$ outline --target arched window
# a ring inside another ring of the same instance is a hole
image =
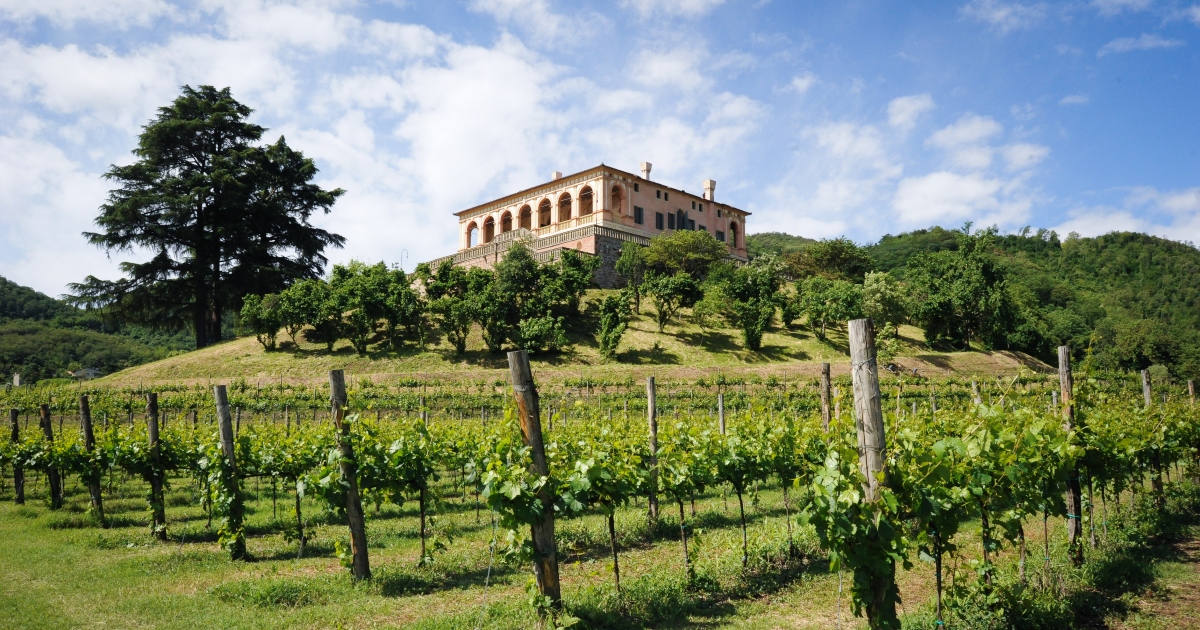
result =
[[[593,193],[591,187],[584,187],[579,194],[579,216],[585,216],[592,213],[593,205]]]
[[[545,227],[551,224],[551,203],[549,199],[544,199],[539,206],[539,216],[538,227]]]
[[[614,214],[621,215],[623,214],[622,193],[620,186],[613,185],[611,192],[611,202]]]
[[[734,249],[738,248],[738,226],[736,222],[731,222],[729,228],[730,247]]]
[[[560,197],[558,203],[558,221],[561,222],[571,219],[571,210],[572,200],[569,193],[563,193]]]
[[[483,243],[488,243],[492,241],[495,235],[495,221],[493,217],[488,217],[484,223]]]
[[[501,221],[501,233],[512,231],[513,227],[512,214],[506,211],[502,216]]]
[[[478,227],[475,222],[471,222],[467,227],[467,246],[468,248],[476,246],[478,243]]]
[[[530,230],[532,229],[532,213],[530,205],[524,205],[519,212],[519,227],[523,229]]]

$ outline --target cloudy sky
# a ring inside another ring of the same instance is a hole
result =
[[[0,275],[56,296],[88,273],[113,279],[123,252],[109,256],[83,241],[109,188],[101,176],[112,164],[128,162],[140,128],[186,84],[226,86],[256,111],[252,118],[316,160],[322,184],[349,191],[319,224],[349,238],[330,258],[414,263],[451,252],[457,243],[454,211],[545,181],[552,170],[574,172],[602,162],[635,172],[640,160],[654,163],[654,179],[698,193],[704,177],[718,180],[717,198],[752,212],[748,231],[783,231],[813,237],[848,236],[860,242],[935,224],[958,228],[967,220],[1011,231],[1030,225],[1090,235],[1116,230],[1139,230],[1200,243],[1200,4],[1159,0],[892,2],[765,0],[628,0],[600,2],[542,0],[324,1],[0,0]]]

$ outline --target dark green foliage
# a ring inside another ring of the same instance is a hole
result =
[[[936,226],[926,230],[918,230],[896,236],[886,235],[876,244],[864,248],[872,260],[875,268],[884,271],[901,270],[907,263],[909,259],[918,254],[957,250],[959,243],[958,237],[960,233],[954,230],[947,230]]]
[[[635,313],[640,313],[640,302],[643,291],[642,286],[646,269],[643,246],[627,240],[622,245],[621,253],[615,264],[615,271],[621,276],[632,293]]]
[[[601,357],[611,360],[616,359],[616,352],[622,337],[627,327],[627,323],[631,315],[628,295],[623,291],[618,295],[606,296],[600,304],[599,330],[597,335]]]
[[[22,286],[0,277],[0,320],[16,319],[44,321],[53,320],[74,322],[82,312],[62,302],[27,287]]]
[[[562,303],[564,304],[567,315],[578,315],[580,302],[587,289],[593,286],[593,276],[600,263],[600,259],[595,256],[584,256],[573,250],[563,248],[560,252],[557,282]]]
[[[800,236],[796,236],[778,232],[766,232],[747,235],[745,239],[748,252],[751,259],[764,254],[774,254],[778,256],[797,252],[817,241]]]
[[[644,251],[644,258],[647,270],[659,276],[673,276],[679,273],[685,273],[698,283],[704,280],[713,264],[726,259],[729,254],[728,246],[718,241],[706,231],[697,231],[685,230],[655,237]]]
[[[0,373],[9,378],[15,373],[21,374],[23,382],[35,382],[42,379],[65,377],[67,369],[94,368],[105,374],[166,357],[171,353],[167,348],[148,346],[123,336],[69,328],[60,328],[46,323],[33,321],[13,321],[0,324]]]
[[[681,271],[672,275],[660,275],[656,273],[647,274],[645,285],[646,292],[653,300],[656,310],[656,321],[660,333],[666,325],[676,314],[681,307],[690,307],[698,302],[703,296],[703,292],[698,282],[688,273]]]
[[[803,278],[813,276],[821,276],[826,278],[861,283],[865,274],[874,268],[874,264],[866,250],[845,238],[825,239],[811,244],[796,252],[784,256],[785,267],[790,275],[797,278]]]
[[[774,255],[768,254],[755,258],[751,263],[736,270],[725,283],[724,290],[730,300],[730,304],[742,333],[744,346],[749,350],[756,351],[760,349],[763,333],[773,318],[778,300],[778,294],[782,281],[782,265]]]
[[[112,282],[91,276],[71,287],[75,305],[107,308],[118,320],[174,330],[191,327],[198,349],[221,339],[224,314],[239,309],[243,295],[279,292],[295,280],[319,277],[325,263],[324,248],[342,246],[344,238],[310,225],[313,212],[328,212],[343,190],[326,191],[310,182],[317,172],[313,162],[288,146],[282,137],[273,145],[255,146],[266,129],[245,121],[253,110],[233,99],[228,89],[183,87],[183,94],[142,129],[133,164],[111,167],[105,177],[116,184],[96,221],[100,231],[84,234],[91,243],[112,253],[144,248],[156,253],[147,261],[121,263],[124,278]]]
[[[796,283],[797,301],[802,312],[807,316],[808,324],[818,338],[825,340],[828,326],[853,319],[861,314],[862,296],[862,287],[844,280],[831,280],[821,276],[814,276]]]
[[[253,295],[246,295],[240,314],[242,325],[248,328],[256,337],[266,350],[274,350],[276,346],[276,337],[279,330],[282,325],[279,296],[275,294],[268,294],[263,296]]]
[[[389,271],[383,262],[372,265],[353,260],[347,265],[335,265],[331,275],[330,288],[342,320],[341,327],[342,333],[352,344],[360,356],[366,356],[368,345],[376,334],[379,324],[387,315],[387,299],[389,292]]]
[[[927,342],[931,344],[945,344],[958,349],[967,349],[971,341],[979,341],[988,349],[1009,347],[1008,334],[1018,330],[1019,314],[1007,287],[1006,274],[990,253],[994,235],[990,230],[971,235],[960,234],[958,250],[918,254],[908,261],[905,273],[910,289],[912,318],[924,329]]]

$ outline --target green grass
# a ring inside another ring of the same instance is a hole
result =
[[[777,324],[765,334],[760,352],[743,350],[739,331],[732,328],[700,328],[686,310],[660,334],[653,320],[653,307],[644,300],[642,314],[634,318],[619,347],[615,363],[601,359],[595,339],[596,319],[592,305],[606,292],[591,291],[579,316],[565,323],[571,345],[562,352],[531,357],[538,378],[575,377],[584,372],[601,378],[612,375],[647,374],[693,378],[716,371],[766,373],[815,372],[820,361],[833,362],[836,372],[845,370],[849,358],[844,328],[831,328],[824,342],[805,327],[785,328]],[[359,356],[344,339],[328,353],[323,343],[308,341],[301,334],[296,345],[281,333],[279,350],[268,352],[251,336],[121,371],[97,382],[124,385],[239,378],[299,381],[323,379],[330,369],[343,369],[355,376],[401,374],[440,379],[475,378],[508,370],[505,354],[487,352],[480,330],[474,330],[465,353],[460,356],[438,335],[421,351],[412,343],[393,352],[380,340],[366,356]],[[929,373],[1011,374],[1022,368],[1046,368],[1040,362],[1020,353],[936,352],[925,347],[920,329],[902,325],[899,365]]]

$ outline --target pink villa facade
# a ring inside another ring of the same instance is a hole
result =
[[[657,234],[682,230],[705,230],[727,244],[732,258],[747,261],[745,242],[747,212],[715,200],[715,181],[704,180],[702,194],[697,195],[650,180],[650,163],[641,163],[642,176],[602,165],[565,177],[556,171],[549,182],[458,212],[460,242],[458,253],[430,262],[435,268],[446,260],[458,265],[490,267],[501,258],[515,240],[525,240],[541,261],[553,260],[563,248],[601,257],[601,265],[595,280],[602,287],[620,286],[613,267],[623,242],[632,241],[645,245]]]

